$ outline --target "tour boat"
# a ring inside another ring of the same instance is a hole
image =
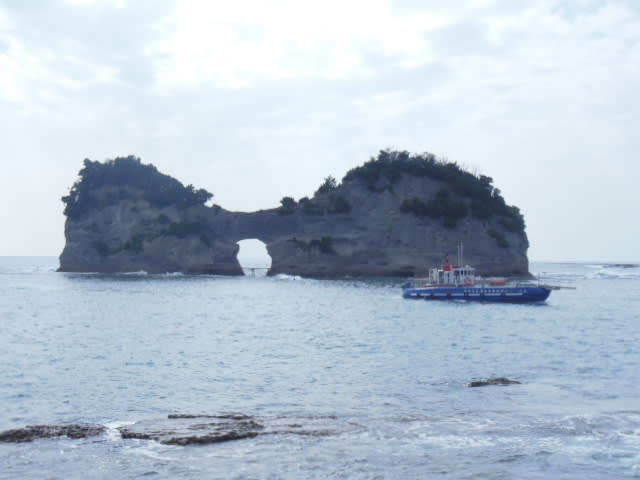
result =
[[[441,267],[430,269],[427,283],[417,287],[411,282],[402,285],[404,298],[409,299],[442,300],[461,300],[491,302],[518,303],[526,303],[543,302],[549,297],[551,290],[559,287],[546,285],[524,284],[509,284],[503,280],[486,280],[476,281],[475,269],[467,265],[449,263],[447,258],[446,264]],[[459,259],[462,259],[462,247],[459,246]]]

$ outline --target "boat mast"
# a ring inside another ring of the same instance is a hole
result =
[[[458,266],[463,266],[463,245],[460,241],[457,247]]]

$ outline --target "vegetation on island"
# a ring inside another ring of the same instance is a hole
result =
[[[315,203],[307,197],[303,197],[298,201],[302,208],[302,212],[307,215],[322,215],[325,213],[323,208]]]
[[[305,251],[308,251],[312,249],[318,249],[321,253],[326,254],[334,254],[335,252],[333,245],[333,238],[329,236],[324,236],[319,239],[313,239],[308,242],[306,242],[295,237],[289,239],[288,241],[292,243],[297,247]]]
[[[351,212],[351,205],[346,198],[340,195],[332,195],[330,198],[330,204],[328,209],[328,213],[337,214],[345,214]]]
[[[294,214],[299,206],[302,213],[306,215],[343,214],[351,212],[351,206],[344,196],[331,194],[328,199],[328,205],[323,205],[327,202],[322,202],[322,204],[307,197],[303,197],[297,202],[291,197],[287,196],[282,198],[280,202],[282,204],[276,210],[279,215],[289,215]],[[334,177],[326,177],[332,179],[332,187],[329,183],[329,187],[323,188],[324,184],[316,191],[316,195],[322,189],[322,193],[331,192],[337,188]]]
[[[321,184],[314,194],[314,196],[318,196],[318,195],[330,192],[337,188],[337,182],[334,177],[330,175],[325,178],[323,184]]]
[[[517,207],[507,205],[499,190],[493,186],[493,179],[487,176],[474,174],[460,167],[457,163],[439,159],[430,153],[417,154],[413,155],[405,151],[396,151],[387,149],[379,152],[377,158],[372,158],[366,163],[347,172],[342,182],[361,181],[373,192],[393,191],[393,185],[401,179],[403,174],[416,177],[425,177],[443,183],[446,188],[440,190],[429,198],[420,199],[415,197],[404,199],[401,205],[401,211],[423,217],[442,218],[445,227],[454,228],[459,220],[470,214],[477,219],[486,220],[495,217],[503,228],[511,232],[523,232],[525,227],[524,219]],[[501,244],[503,242],[492,235]]]
[[[449,228],[455,228],[458,220],[468,215],[468,207],[463,201],[455,199],[448,191],[442,189],[426,202],[414,197],[403,200],[400,209],[405,213],[409,212],[420,217],[428,216],[434,218],[442,218],[445,226]]]
[[[296,207],[296,202],[294,198],[286,196],[281,199],[281,206],[277,210],[279,214],[284,215],[289,215],[295,213]]]
[[[64,214],[69,218],[76,219],[81,217],[93,209],[101,208],[114,203],[130,195],[126,187],[138,188],[143,198],[152,205],[161,208],[172,205],[180,208],[184,208],[205,203],[214,196],[205,189],[195,189],[193,185],[184,186],[181,182],[170,176],[161,173],[151,164],[143,164],[139,157],[129,156],[108,160],[104,163],[85,159],[83,168],[79,171],[79,177],[73,185],[68,195],[61,198],[65,205]],[[106,186],[112,186],[115,188],[107,194],[103,194],[97,190]]]

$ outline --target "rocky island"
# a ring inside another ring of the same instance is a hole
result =
[[[66,244],[60,258],[60,272],[121,272],[144,271],[151,273],[180,272],[194,274],[244,275],[237,257],[239,241],[254,238],[264,242],[273,262],[268,275],[283,273],[317,277],[365,276],[423,276],[429,267],[442,263],[445,254],[455,252],[460,241],[464,244],[465,262],[475,266],[479,275],[528,275],[527,239],[523,217],[517,207],[507,205],[490,177],[472,174],[452,162],[443,161],[430,154],[413,155],[403,151],[382,150],[377,157],[349,171],[340,182],[328,176],[313,195],[298,200],[283,196],[280,207],[253,212],[231,212],[218,205],[206,205],[213,195],[207,191],[188,186],[131,156],[100,162],[87,159],[68,195],[63,197]]]

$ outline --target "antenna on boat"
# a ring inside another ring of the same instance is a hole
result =
[[[463,266],[463,246],[462,242],[459,242],[458,247],[458,264],[459,266]]]

